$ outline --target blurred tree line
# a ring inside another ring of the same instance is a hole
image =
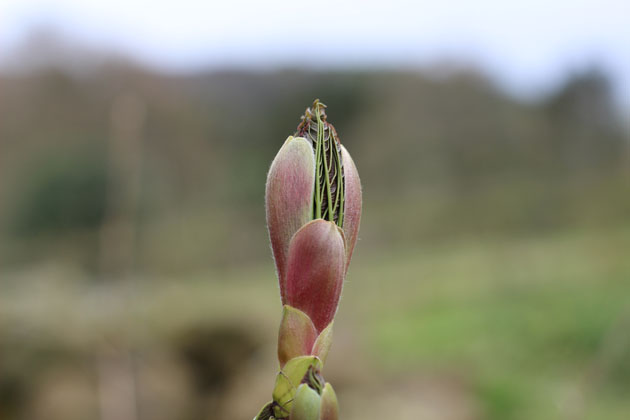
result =
[[[127,153],[138,155],[129,162],[139,183],[132,213],[134,268],[144,272],[175,272],[269,258],[264,221],[263,193],[267,168],[284,139],[293,132],[305,107],[318,97],[328,105],[330,118],[358,165],[365,191],[363,236],[366,247],[376,248],[482,235],[506,235],[625,222],[630,219],[630,143],[613,99],[612,86],[604,74],[593,67],[571,76],[558,89],[538,101],[526,103],[501,92],[487,77],[472,69],[455,71],[444,77],[421,71],[369,71],[319,72],[288,70],[270,72],[218,71],[176,75],[163,74],[121,61],[112,61],[79,72],[51,66],[0,76],[0,266],[10,267],[53,258],[80,264],[88,270],[97,270],[101,230],[110,208],[115,206],[130,179],[119,167]],[[111,157],[117,130],[115,104],[129,95],[144,109],[134,140],[138,149],[120,149],[123,156]]]

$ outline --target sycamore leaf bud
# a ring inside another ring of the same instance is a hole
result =
[[[280,367],[272,395],[273,400],[262,408],[255,420],[338,420],[337,400],[331,385],[325,382],[321,374],[321,369],[331,346],[333,321],[338,305],[344,280],[357,238],[361,216],[362,200],[361,186],[357,170],[349,153],[341,143],[334,127],[327,120],[324,104],[316,100],[302,117],[296,134],[288,138],[272,162],[266,185],[266,214],[268,229],[279,281],[283,310],[278,339],[278,356]]]
[[[303,116],[295,137],[291,136],[287,139],[276,156],[269,170],[266,187],[266,214],[271,244],[279,280],[282,303],[286,303],[287,260],[291,240],[298,230],[311,220],[322,219],[335,224],[343,231],[345,255],[344,276],[347,271],[357,237],[360,222],[362,197],[360,181],[355,165],[349,153],[341,143],[334,127],[327,120],[324,104],[315,99],[312,107],[308,108]]]

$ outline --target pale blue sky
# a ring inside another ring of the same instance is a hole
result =
[[[42,24],[50,24],[71,39],[87,45],[103,46],[121,51],[140,60],[163,68],[176,70],[207,66],[236,66],[268,69],[287,65],[333,67],[425,66],[444,58],[459,59],[475,63],[487,71],[510,90],[524,95],[552,86],[570,70],[580,69],[592,62],[600,63],[615,78],[620,98],[626,105],[630,104],[630,4],[629,0],[549,1],[502,1],[490,0],[465,2],[389,0],[376,2],[355,0],[343,1],[320,0],[315,2],[267,0],[256,1],[130,0],[0,0],[0,61],[24,40],[32,28]]]

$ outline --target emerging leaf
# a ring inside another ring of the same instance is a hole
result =
[[[328,123],[325,111],[326,106],[316,98],[311,107],[307,109],[298,128],[296,135],[307,139],[312,146],[315,158],[315,176],[313,210],[313,219],[320,218],[334,222],[341,227],[344,222],[344,170],[341,155],[341,145],[335,129],[332,124]]]

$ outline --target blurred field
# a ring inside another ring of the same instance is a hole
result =
[[[408,251],[385,260],[384,268],[373,268],[372,275],[366,275],[374,283],[364,311],[374,320],[371,336],[380,361],[395,369],[405,371],[411,366],[421,369],[438,370],[457,377],[467,385],[484,417],[500,419],[557,418],[624,418],[629,409],[627,396],[629,383],[630,337],[628,326],[630,319],[628,293],[630,289],[629,230],[625,228],[592,232],[574,232],[508,241],[474,242],[419,251],[416,257]],[[382,278],[392,279],[383,284]]]
[[[319,96],[358,167],[365,191],[362,227],[335,327],[335,342],[324,375],[338,390],[343,419],[509,420],[544,419],[626,419],[630,410],[630,154],[627,120],[614,101],[614,89],[598,68],[579,69],[548,95],[526,102],[503,93],[486,74],[465,66],[402,71],[324,72],[288,70],[259,73],[228,70],[190,74],[161,74],[117,58],[80,68],[58,64],[0,76],[0,419],[129,420],[251,418],[269,396],[276,368],[274,350],[280,306],[264,221],[264,183],[268,166],[283,141],[294,130],[305,107]]]
[[[336,341],[327,374],[338,386],[346,418],[416,418],[561,419],[588,418],[624,419],[630,409],[627,397],[630,387],[630,340],[628,294],[630,287],[630,226],[614,229],[572,232],[509,240],[472,241],[411,249],[406,248],[375,255],[359,252],[347,283],[337,325]],[[211,332],[227,325],[244,332],[257,350],[247,356],[245,365],[228,374],[228,395],[238,401],[243,419],[264,400],[273,374],[273,342],[279,309],[271,264],[174,278],[135,279],[129,284],[114,283],[93,287],[77,274],[46,266],[6,276],[0,304],[4,386],[22,390],[32,380],[38,384],[25,397],[35,404],[30,418],[96,418],[99,352],[122,348],[134,354],[141,403],[148,407],[147,418],[181,418],[191,400],[183,390],[194,386],[186,376],[186,364],[170,366],[186,344],[181,341],[190,328]],[[252,382],[249,394],[241,395],[243,377]],[[69,387],[64,396],[54,395],[59,382]],[[166,380],[167,384],[149,382],[146,376]],[[181,389],[169,389],[179,377]],[[208,345],[208,351],[216,351],[216,343]]]

